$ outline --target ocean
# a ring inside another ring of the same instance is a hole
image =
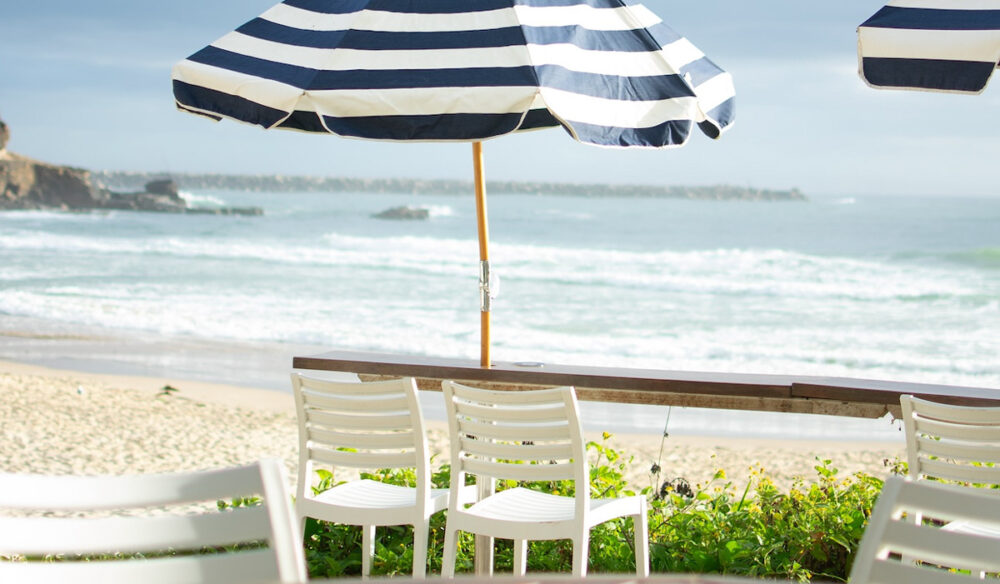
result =
[[[493,305],[493,359],[700,371],[821,375],[1000,388],[1000,198],[851,196],[815,197],[806,202],[755,202],[499,194],[488,199],[493,271],[499,276],[499,293]],[[0,211],[0,358],[68,368],[210,380],[287,391],[290,356],[342,349],[479,359],[478,256],[473,196],[198,191],[181,193],[195,206],[260,206],[264,216],[177,215],[118,211],[77,213],[38,211]],[[900,434],[889,422],[672,408],[670,431],[697,433],[709,426],[718,434],[895,440]],[[590,408],[587,423],[661,432],[668,408],[622,408]],[[427,208],[427,221],[396,221],[373,218],[374,213],[402,204]]]

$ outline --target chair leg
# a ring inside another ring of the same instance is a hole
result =
[[[375,525],[362,525],[362,578],[367,578],[370,576],[375,545]]]
[[[455,566],[457,551],[457,539],[458,531],[450,528],[446,526],[443,547],[443,553],[441,575],[442,578],[453,578],[455,573]]]
[[[643,501],[641,507],[641,513],[637,515],[633,516],[633,522],[636,569],[637,576],[641,578],[648,578],[650,573],[648,543],[648,519],[645,502]]]
[[[422,579],[426,577],[427,558],[429,530],[429,522],[425,521],[413,524],[414,541],[413,552],[413,562],[412,577],[416,579]]]
[[[581,578],[587,576],[589,547],[589,529],[585,529],[581,535],[572,540],[573,546],[573,555],[572,574],[574,577]]]
[[[297,514],[298,522],[299,533],[300,537],[305,545],[305,531],[307,518],[305,515]]]
[[[513,543],[513,575],[520,577],[524,576],[526,572],[527,546],[527,540],[521,539],[515,539]]]

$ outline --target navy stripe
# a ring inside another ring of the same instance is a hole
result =
[[[185,112],[206,117],[215,121],[220,121],[223,119],[221,116],[204,112],[198,111],[185,106],[179,102],[175,100],[175,104],[177,108]]]
[[[539,109],[533,109],[528,111],[518,129],[521,130],[529,130],[561,126],[560,122],[546,109],[541,108]]]
[[[487,30],[414,32],[358,31],[352,30],[318,31],[300,29],[275,23],[261,18],[257,18],[241,26],[237,31],[248,36],[289,45],[323,49],[334,49],[339,48],[365,50],[412,50],[480,48],[515,46],[524,44],[524,36],[518,26]]]
[[[524,36],[529,43],[542,45],[555,44],[571,44],[582,49],[595,51],[618,52],[649,52],[661,50],[661,46],[657,44],[651,36],[640,31],[629,30],[613,31],[593,31],[576,26],[542,27],[523,26]]]
[[[516,129],[522,117],[521,112],[511,114],[451,114],[416,116],[383,116],[339,118],[324,116],[325,123],[333,132],[340,135],[361,138],[389,140],[470,140],[483,139],[509,133]]]
[[[535,76],[530,66],[503,68],[420,69],[404,70],[364,70],[342,71],[319,71],[307,89],[315,90],[358,89],[363,90],[452,87],[536,86]]]
[[[225,50],[209,45],[189,57],[190,61],[280,82],[300,88],[306,88],[310,86],[317,73],[315,69],[284,64],[256,58]]]
[[[682,78],[676,75],[633,77],[594,74],[573,71],[557,65],[537,66],[539,86],[553,88],[588,96],[626,101],[650,101],[678,97],[695,97],[694,92]]]
[[[397,0],[285,0],[283,4],[302,9],[325,14],[345,14],[367,9],[387,12],[423,14],[448,14],[496,10],[513,6],[513,0],[482,0],[466,1],[444,0],[424,0],[402,3]]]
[[[529,66],[496,68],[425,69],[320,71],[310,68],[278,63],[227,51],[209,46],[191,56],[189,60],[283,83],[307,90],[362,89],[383,89],[451,87],[536,86],[533,69]]]
[[[286,119],[277,126],[279,128],[318,133],[330,134],[324,125],[316,112],[296,110]]]
[[[661,21],[660,23],[649,26],[645,28],[649,35],[662,47],[670,44],[684,38],[684,37],[672,29],[672,28]]]
[[[689,136],[693,123],[689,120],[673,120],[653,127],[643,128],[620,128],[578,123],[571,124],[577,136],[581,142],[604,146],[627,147],[635,146],[646,147],[658,147],[683,144]]]
[[[708,121],[699,122],[698,126],[705,135],[713,139],[719,138],[723,130],[733,123],[735,116],[735,98],[731,98],[706,113]]]
[[[865,79],[872,85],[886,87],[908,87],[956,91],[979,92],[985,87],[996,65],[990,62],[919,59],[879,58],[863,57],[862,66]]]
[[[370,0],[285,0],[282,4],[301,9],[326,14],[345,14],[357,12],[366,8]]]
[[[885,6],[860,26],[876,28],[931,30],[995,30],[1000,29],[1000,10],[961,10],[906,8]]]
[[[693,61],[682,67],[680,71],[680,75],[690,76],[690,85],[697,86],[725,72],[707,57],[703,58]]]
[[[208,112],[212,112],[244,122],[270,128],[287,115],[287,113],[240,97],[175,80],[173,80],[173,90],[176,101],[186,108],[191,108]]]
[[[526,40],[533,44],[571,44],[586,50],[617,52],[634,52],[655,51],[681,37],[665,26],[666,33],[658,35],[661,44],[657,44],[651,36],[640,31],[594,31],[575,26],[547,27],[509,27],[485,30],[412,32],[358,31],[352,30],[314,31],[285,26],[261,18],[257,18],[239,27],[237,31],[248,36],[289,45],[323,49],[339,48],[365,50],[423,50],[504,47],[523,45]]]
[[[514,0],[513,4],[525,6],[544,7],[558,6],[561,7],[570,7],[580,5],[585,5],[597,8],[615,8],[623,6],[625,3],[620,0]]]

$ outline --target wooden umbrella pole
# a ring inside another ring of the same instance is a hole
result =
[[[490,273],[488,243],[489,239],[487,215],[482,143],[473,141],[473,157],[475,190],[480,263],[481,315],[481,367],[486,368],[491,367],[490,350],[490,311],[489,278]]]
[[[488,243],[489,239],[485,190],[484,160],[482,142],[473,142],[473,154],[474,176],[480,263],[481,319],[481,368],[491,368],[490,347],[490,321],[489,260]],[[475,551],[474,564],[476,575],[491,575],[494,560],[493,545],[493,537],[478,534],[475,539]],[[480,479],[478,488],[479,500],[492,494],[492,481]]]

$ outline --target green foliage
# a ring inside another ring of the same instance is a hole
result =
[[[250,497],[239,497],[232,499],[228,502],[219,499],[216,503],[217,507],[220,511],[224,511],[228,509],[235,509],[241,507],[255,507],[261,504],[260,498],[256,496]]]
[[[709,572],[808,581],[815,576],[825,580],[846,581],[854,555],[883,482],[870,475],[859,473],[850,478],[840,479],[830,460],[823,460],[815,468],[819,480],[807,486],[800,478],[787,492],[780,491],[759,467],[751,469],[751,479],[744,491],[737,496],[722,470],[705,486],[686,498],[673,492],[652,504],[650,527],[652,570],[663,572]]]
[[[863,473],[841,479],[829,460],[821,460],[815,468],[817,479],[812,485],[799,480],[786,492],[776,487],[760,467],[751,468],[750,482],[738,493],[721,470],[705,485],[692,489],[683,481],[665,482],[650,502],[649,520],[651,569],[655,572],[719,573],[807,581],[813,578],[846,581],[853,556],[883,481]],[[361,528],[309,520],[306,526],[306,554],[311,578],[360,575],[361,564]],[[635,571],[631,519],[620,519],[597,526],[591,533],[589,571],[597,573],[627,573]],[[608,433],[603,441],[586,444],[591,457],[590,490],[593,497],[615,497],[635,494],[623,477],[631,458],[607,446]],[[394,575],[411,573],[413,528],[406,526],[377,528],[373,575]],[[534,572],[570,572],[573,551],[569,540],[529,542],[528,570]],[[440,572],[446,513],[432,517],[429,546],[429,572]],[[522,483],[507,481],[497,485],[499,490],[521,486],[569,496],[575,491],[573,481]],[[472,572],[474,559],[474,540],[470,534],[462,534],[456,561],[456,572]],[[495,546],[495,571],[510,571],[513,563],[512,541],[498,539]],[[395,484],[414,484],[413,472],[381,470],[367,477]],[[451,471],[446,465],[433,475],[432,484],[446,489]],[[323,491],[335,484],[330,472],[318,471],[320,482],[313,491]],[[644,488],[641,494],[651,496],[653,488]]]

